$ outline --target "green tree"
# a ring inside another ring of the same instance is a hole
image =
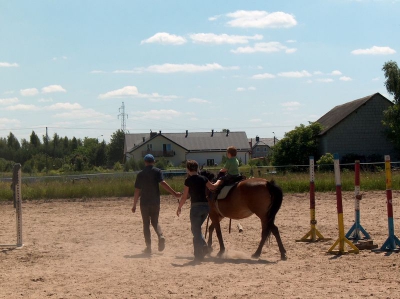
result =
[[[108,146],[108,150],[107,155],[109,166],[112,166],[117,162],[123,163],[123,154],[124,150],[125,134],[122,130],[118,130],[112,134],[109,145]]]
[[[10,149],[15,150],[19,150],[21,146],[18,140],[14,135],[12,132],[10,132],[7,138],[7,145]]]
[[[400,151],[400,70],[396,62],[390,61],[385,63],[382,69],[384,73],[386,79],[385,86],[389,94],[393,95],[394,99],[394,105],[388,108],[384,113],[383,125],[386,127],[386,134],[388,139],[392,141],[395,147]]]
[[[302,124],[286,134],[274,147],[274,150],[272,156],[272,164],[277,166],[290,165],[308,165],[310,156],[317,156],[318,147],[317,138],[318,134],[322,131],[322,125],[316,122],[309,122],[308,127]]]
[[[36,133],[33,130],[30,136],[30,143],[33,147],[38,148],[41,144],[40,140]]]

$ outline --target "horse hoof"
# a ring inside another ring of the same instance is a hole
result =
[[[220,250],[217,255],[217,257],[222,257],[223,253],[224,255],[225,250]]]
[[[287,258],[286,254],[282,254],[281,256],[281,260],[286,261],[287,259]]]
[[[258,259],[260,256],[260,254],[254,253],[251,257],[255,259]]]

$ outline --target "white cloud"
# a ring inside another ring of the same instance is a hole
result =
[[[331,75],[335,76],[339,76],[343,74],[338,70],[335,70],[331,72]]]
[[[136,86],[125,86],[123,88],[111,91],[101,95],[98,97],[102,99],[109,98],[117,98],[129,96],[134,96],[139,94],[138,90]]]
[[[67,56],[63,56],[59,57],[53,57],[52,60],[55,61],[59,59],[66,60],[67,60]]]
[[[17,97],[12,97],[14,98],[0,98],[0,105],[9,105],[17,103],[19,101]]]
[[[11,126],[18,126],[20,125],[20,121],[16,119],[0,118],[0,128],[4,129],[5,128]]]
[[[322,79],[316,79],[316,81],[325,83],[329,83],[335,81],[333,79],[329,78],[326,78]]]
[[[227,23],[230,27],[251,28],[289,28],[297,25],[297,21],[293,15],[282,12],[277,12],[269,13],[265,11],[250,11],[240,10],[235,12],[226,14],[226,16],[233,19]]]
[[[339,80],[344,81],[352,81],[352,78],[345,76],[343,76],[339,78]]]
[[[157,65],[153,65],[148,67],[143,70],[147,72],[160,73],[168,73],[185,72],[189,73],[202,72],[220,70],[234,70],[239,68],[237,67],[224,67],[217,63],[205,64],[206,65],[184,64],[173,64],[165,63],[167,64]]]
[[[313,74],[316,75],[322,75],[324,74],[320,71],[314,71]]]
[[[160,32],[147,39],[141,41],[141,44],[152,43],[157,43],[165,45],[181,45],[185,43],[186,43],[186,39],[184,37],[171,34],[164,32]]]
[[[35,111],[39,109],[39,108],[34,105],[18,104],[17,105],[11,106],[6,107],[5,110],[12,111],[16,111],[20,110],[27,111]]]
[[[42,93],[47,93],[62,92],[66,92],[66,90],[60,85],[50,85],[42,88]]]
[[[378,77],[374,78],[373,77],[372,81],[379,81],[381,79]]]
[[[267,42],[265,43],[256,43],[253,47],[249,46],[245,47],[240,47],[234,50],[231,50],[231,52],[239,54],[248,54],[260,52],[263,53],[269,53],[280,52],[284,51],[288,54],[295,52],[297,49],[293,48],[289,48],[286,46],[278,42]]]
[[[135,68],[131,70],[116,70],[112,73],[134,73],[138,74],[147,72],[154,73],[171,73],[184,72],[189,73],[202,72],[220,70],[237,70],[240,68],[236,66],[230,67],[224,67],[217,63],[205,64],[206,65],[184,64],[173,64],[168,63],[160,65],[153,65],[146,67]]]
[[[151,102],[169,102],[173,100],[171,99],[175,99],[179,97],[173,95],[167,96],[161,95],[157,93],[153,93],[151,94],[141,94],[137,95],[137,97],[142,98],[149,98],[147,99]]]
[[[214,15],[216,16],[209,17],[208,20],[210,21],[214,21],[221,17],[221,15]]]
[[[252,86],[251,86],[247,88],[241,87],[239,87],[235,90],[239,92],[240,92],[248,90],[252,91],[256,90],[256,88]]]
[[[98,112],[92,109],[79,109],[77,110],[72,110],[67,112],[59,113],[52,115],[53,118],[60,119],[60,118],[70,120],[83,120],[87,121],[89,118],[91,123],[97,119],[99,119],[103,122],[107,120],[113,120],[114,116]]]
[[[73,103],[73,104],[66,102],[68,103],[57,103],[46,107],[47,110],[73,110],[82,109],[82,107],[81,105],[77,103]]]
[[[115,98],[122,98],[126,97],[137,98],[146,98],[150,101],[156,102],[165,101],[170,101],[170,100],[178,98],[177,96],[173,95],[166,95],[168,96],[157,94],[159,93],[143,94],[139,93],[139,92],[136,86],[125,86],[123,88],[111,91],[104,94],[100,94],[99,97],[100,99]]]
[[[42,98],[37,101],[40,103],[53,102],[53,99],[51,98],[46,98],[48,99]]]
[[[16,63],[0,62],[0,67],[18,67],[20,66]]]
[[[249,122],[255,123],[259,123],[262,122],[262,119],[250,119]]]
[[[387,55],[394,54],[397,52],[389,47],[382,47],[374,46],[368,49],[361,49],[353,50],[351,53],[355,55]]]
[[[117,70],[113,71],[113,73],[120,74],[128,74],[139,73],[142,71],[136,70]]]
[[[20,90],[20,94],[23,96],[33,96],[38,94],[39,93],[38,89],[34,88],[27,88],[29,89],[24,89]]]
[[[207,104],[211,103],[210,101],[202,99],[196,98],[192,98],[188,99],[188,102],[195,103],[203,104]]]
[[[300,78],[313,76],[310,73],[304,70],[303,71],[299,71],[285,72],[278,73],[278,76],[282,77],[295,78]]]
[[[275,75],[268,73],[265,73],[261,74],[254,75],[250,78],[255,79],[271,79],[276,77]]]
[[[294,40],[288,40],[285,42],[290,43],[295,43],[298,41]]]
[[[245,44],[249,42],[249,40],[262,40],[263,36],[258,34],[251,36],[232,35],[224,34],[216,35],[218,34],[208,33],[199,33],[195,34],[191,34],[188,36],[192,39],[194,43],[223,44]]]
[[[294,102],[296,101],[292,102],[287,102],[280,104],[286,109],[284,110],[291,111],[296,110],[302,105],[298,102]]]
[[[133,119],[136,120],[154,119],[158,120],[163,119],[167,119],[169,120],[179,116],[181,116],[182,113],[172,109],[168,110],[160,109],[162,110],[152,110],[144,112],[138,112],[134,113]]]
[[[94,74],[105,73],[107,72],[100,70],[92,70],[90,73]]]

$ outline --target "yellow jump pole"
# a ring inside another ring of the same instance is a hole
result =
[[[311,227],[310,231],[306,234],[300,239],[295,241],[298,242],[313,242],[325,240],[330,240],[330,238],[324,238],[322,234],[320,233],[316,227],[317,221],[315,215],[315,185],[314,181],[315,177],[314,164],[314,157],[310,155],[309,160],[310,183],[310,223]]]
[[[336,187],[337,209],[338,216],[339,238],[332,246],[328,251],[328,253],[335,254],[359,253],[359,249],[350,241],[345,237],[344,229],[343,216],[342,194],[341,189],[340,167],[339,162],[339,156],[336,152],[334,155],[334,170]],[[345,251],[345,246],[346,242],[352,249]],[[333,249],[338,246],[338,251]]]

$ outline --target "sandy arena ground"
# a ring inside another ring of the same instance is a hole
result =
[[[337,256],[326,253],[338,237],[338,226],[335,193],[316,194],[316,208],[317,228],[329,241],[309,243],[295,242],[310,230],[309,194],[285,194],[282,207],[276,219],[288,256],[288,261],[282,261],[274,238],[264,247],[260,260],[251,258],[258,244],[261,232],[259,219],[255,216],[240,221],[244,229],[243,233],[237,232],[238,221],[232,221],[232,233],[228,233],[228,220],[224,218],[222,225],[227,253],[221,258],[217,258],[218,244],[215,236],[212,254],[201,263],[193,262],[188,202],[179,218],[175,214],[177,206],[176,199],[169,196],[163,197],[160,221],[166,237],[166,249],[159,253],[153,229],[153,253],[150,257],[141,253],[144,248],[140,211],[133,215],[131,211],[132,198],[65,201],[60,200],[23,202],[23,249],[13,249],[0,248],[0,298],[261,298],[400,298],[400,253],[376,253],[364,249],[358,254],[349,254]],[[361,204],[361,224],[380,247],[388,237],[388,227],[385,191],[365,193]],[[11,203],[0,204],[0,244],[16,243],[15,212]],[[354,222],[354,192],[343,192],[345,234]],[[400,234],[400,191],[393,191],[395,234]]]

